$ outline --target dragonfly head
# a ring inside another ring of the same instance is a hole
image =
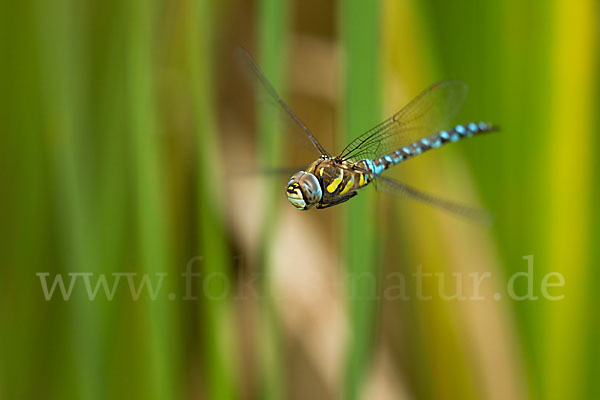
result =
[[[311,208],[321,200],[322,196],[322,190],[319,182],[314,174],[303,171],[300,171],[293,175],[288,183],[287,190],[288,201],[295,207],[300,210],[307,210]]]

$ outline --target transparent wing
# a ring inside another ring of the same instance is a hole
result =
[[[374,182],[376,190],[409,197],[450,212],[461,217],[489,226],[493,223],[494,216],[488,211],[456,203],[430,195],[396,180],[381,176],[377,176]]]
[[[358,137],[348,144],[339,157],[343,159],[353,159],[357,160],[366,158],[375,159],[383,156],[423,138],[450,127],[450,124],[462,106],[467,94],[467,87],[464,83],[457,81],[444,81],[435,84],[424,91],[398,112],[378,125]]]
[[[291,120],[303,131],[304,135],[308,138],[312,145],[319,153],[319,155],[324,155],[331,156],[318,141],[314,135],[303,122],[290,108],[279,95],[272,85],[267,79],[264,74],[250,55],[245,49],[238,45],[236,52],[240,62],[246,71],[250,71],[253,79],[255,81],[259,84],[270,97]]]

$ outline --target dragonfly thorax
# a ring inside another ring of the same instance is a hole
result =
[[[321,186],[317,178],[314,174],[303,171],[299,171],[288,181],[287,192],[288,201],[295,207],[300,210],[307,210],[319,203],[322,197],[322,191]]]

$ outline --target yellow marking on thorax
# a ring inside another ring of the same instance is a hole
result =
[[[359,187],[366,185],[367,181],[366,182],[365,174],[361,172],[360,174],[359,183]]]
[[[339,169],[338,168],[339,174],[339,176],[334,179],[327,187],[327,191],[330,193],[336,192],[335,191],[342,181],[343,179],[343,170]]]
[[[349,191],[353,186],[354,182],[354,175],[350,175],[350,177],[348,180],[348,181],[342,191],[340,191],[340,195],[345,193]]]

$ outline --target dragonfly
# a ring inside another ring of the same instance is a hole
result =
[[[455,125],[448,128],[464,102],[467,94],[467,85],[459,81],[444,81],[433,84],[392,116],[357,137],[345,146],[339,154],[333,156],[322,146],[309,128],[281,97],[246,50],[239,48],[240,56],[253,72],[257,80],[271,97],[301,130],[320,156],[306,168],[295,173],[287,183],[286,192],[288,201],[299,210],[324,209],[344,203],[357,195],[359,190],[372,184],[380,191],[406,196],[459,215],[483,221],[489,221],[490,215],[484,210],[450,201],[424,192],[382,174],[390,168],[426,152],[460,140],[499,130],[498,126],[488,122],[481,121]]]

